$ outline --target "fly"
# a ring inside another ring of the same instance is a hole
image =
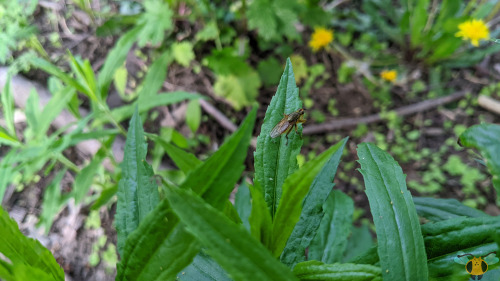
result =
[[[289,114],[284,114],[283,118],[279,123],[275,125],[273,129],[271,130],[270,135],[271,138],[275,138],[284,134],[285,134],[287,140],[286,142],[286,146],[288,142],[288,135],[292,130],[295,126],[295,132],[297,133],[298,128],[298,124],[300,124],[306,122],[306,119],[302,118],[304,117],[305,110],[301,108],[296,111]]]

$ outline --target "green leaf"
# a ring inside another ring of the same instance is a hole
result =
[[[172,55],[169,51],[165,51],[159,58],[155,60],[148,71],[144,80],[138,93],[139,99],[144,100],[151,98],[155,99],[154,98],[162,87],[166,77],[167,71],[172,59]]]
[[[219,30],[217,24],[215,20],[212,20],[205,24],[205,25],[196,35],[195,37],[197,41],[201,41],[216,40],[219,35]]]
[[[122,99],[125,100],[129,100],[127,99],[127,95],[125,92],[127,84],[127,79],[128,73],[127,68],[123,65],[117,69],[114,74],[114,80],[113,82],[117,91]]]
[[[46,235],[48,234],[52,225],[53,221],[56,217],[57,214],[61,211],[67,200],[61,196],[61,188],[60,184],[63,177],[67,170],[63,170],[58,173],[47,187],[44,193],[42,205],[42,210],[39,221],[36,226],[43,226]]]
[[[478,217],[472,218],[459,217],[433,223],[428,223],[421,226],[421,232],[423,236],[428,260],[442,256],[451,254],[461,250],[464,251],[469,248],[481,246],[481,245],[494,242],[496,235],[500,235],[500,217]],[[357,263],[374,264],[380,260],[377,255],[377,247],[374,247],[351,261]]]
[[[197,168],[202,162],[202,161],[196,158],[196,156],[177,147],[169,143],[156,135],[148,134],[148,138],[149,137],[156,143],[162,146],[166,151],[168,155],[177,166],[181,170],[186,174]]]
[[[75,93],[75,89],[71,87],[65,87],[54,94],[53,96],[45,106],[42,111],[41,115],[44,118],[40,118],[38,122],[38,126],[36,129],[36,137],[40,138],[45,135],[51,124],[55,119],[67,105],[68,103],[73,97]]]
[[[500,217],[479,217],[471,218],[459,217],[435,223],[428,223],[422,226],[422,232],[427,252],[428,259],[430,259],[443,255],[486,243],[493,242],[496,235],[500,234]]]
[[[366,191],[377,232],[378,246],[378,252],[380,259],[380,263],[384,277],[391,280],[404,280],[408,279],[423,280],[428,280],[427,259],[418,217],[410,193],[407,189],[405,181],[405,176],[397,163],[389,154],[372,144],[363,143],[358,146],[358,155],[361,166],[360,171],[365,181]]]
[[[419,0],[415,3],[409,4],[408,11],[410,14],[410,32],[412,47],[415,47],[421,45],[423,40],[424,36],[426,36],[425,28],[427,23],[427,21],[429,14],[428,12],[429,0]]]
[[[414,204],[418,215],[424,217],[429,220],[434,221],[440,221],[462,216],[469,217],[480,217],[487,216],[484,212],[464,205],[455,199],[443,199],[424,197],[413,197]]]
[[[459,143],[463,146],[469,148],[474,148],[478,149],[485,159],[486,165],[492,176],[492,182],[497,192],[497,202],[500,202],[500,156],[500,142],[498,141],[500,138],[500,125],[492,124],[482,124],[480,125],[476,125],[471,127],[461,134],[459,138]]]
[[[101,167],[101,164],[104,159],[109,148],[112,144],[114,140],[114,136],[107,141],[102,146],[97,152],[94,156],[90,163],[86,166],[76,175],[74,183],[73,195],[75,199],[75,203],[80,203],[85,196],[88,192],[94,179],[95,175]]]
[[[186,268],[177,276],[177,280],[185,280],[189,281],[193,280],[200,281],[231,281],[227,274],[211,257],[204,253],[204,251],[200,251],[200,253],[194,258],[193,263]]]
[[[343,262],[350,262],[352,258],[357,256],[365,252],[372,247],[374,243],[372,235],[369,228],[365,223],[359,227],[352,226],[352,231],[351,229],[352,234],[348,241],[347,250],[344,254]],[[376,248],[375,251],[376,254]]]
[[[194,60],[195,56],[192,43],[191,43],[187,41],[182,41],[184,42],[176,42],[171,45],[172,53],[174,60],[181,65],[185,67],[189,66],[192,60]]]
[[[237,280],[297,280],[289,269],[277,261],[265,247],[257,241],[245,230],[243,226],[236,224],[228,219],[225,215],[208,204],[193,192],[189,190],[174,188],[166,188],[166,196],[175,212],[186,226],[188,231],[193,234],[200,243],[205,247],[205,251],[220,265],[226,270],[231,278]]]
[[[9,183],[11,183],[13,178],[15,175],[15,168],[13,164],[17,162],[18,150],[16,149],[11,149],[0,161],[0,202],[2,202],[5,192],[6,189]]]
[[[282,73],[283,66],[276,58],[272,57],[269,58],[265,60],[260,61],[257,68],[259,75],[262,81],[265,86],[269,86],[274,85],[279,82],[280,77]]]
[[[302,280],[345,281],[345,280],[354,281],[382,281],[381,268],[370,265],[354,264],[349,263],[341,264],[338,263],[334,264],[327,264],[317,261],[305,261],[297,264],[294,268],[294,274]]]
[[[44,247],[36,240],[25,237],[19,229],[15,221],[9,217],[8,213],[0,207],[0,253],[10,261],[10,264],[2,259],[2,267],[13,268],[13,280],[64,280],[64,272],[55,259],[50,251]],[[26,270],[15,270],[19,266]],[[9,276],[0,275],[0,277],[7,279]],[[0,274],[6,273],[0,269]],[[21,277],[29,277],[27,279]],[[37,278],[42,276],[42,278]]]
[[[280,256],[295,226],[300,218],[303,207],[302,203],[309,191],[314,179],[318,175],[325,164],[335,153],[341,154],[343,149],[345,142],[340,142],[336,145],[331,147],[312,160],[308,162],[298,170],[288,177],[285,181],[282,188],[283,192],[283,196],[277,210],[273,223],[273,240],[271,250],[276,257]]]
[[[169,206],[167,200],[163,200],[157,208],[140,224],[138,229],[131,233],[124,248],[121,261],[117,266],[117,280],[172,280],[184,268],[190,264],[200,249],[199,245],[178,221]],[[228,197],[244,169],[243,162],[246,157],[256,115],[256,109],[253,109],[240,127],[213,155],[191,172],[180,187],[184,189],[193,189],[198,194],[202,195],[206,201],[220,210],[224,208]]]
[[[270,104],[267,109],[263,123],[261,127],[261,132],[257,139],[257,148],[254,153],[255,181],[258,181],[264,189],[265,199],[272,217],[274,218],[282,193],[282,186],[286,178],[298,168],[296,158],[299,153],[303,142],[301,138],[298,134],[302,133],[302,126],[299,125],[299,133],[294,132],[289,134],[287,144],[284,136],[275,139],[271,138],[270,133],[274,126],[280,122],[284,114],[288,114],[297,110],[302,107],[302,103],[299,98],[292,67],[290,60],[288,59],[276,93],[273,97]]]
[[[265,246],[269,246],[271,242],[272,236],[272,220],[267,208],[266,203],[264,197],[262,193],[262,189],[259,183],[255,181],[255,185],[250,186],[250,192],[252,197],[251,206],[251,210],[249,218],[250,230],[251,233],[254,238],[259,241]]]
[[[138,101],[134,102],[133,104],[122,106],[116,109],[113,109],[111,112],[112,117],[118,122],[120,122],[132,116],[132,115],[137,104],[139,107],[139,113],[145,112],[155,107],[168,105],[180,102],[184,100],[188,100],[202,98],[202,96],[198,94],[195,94],[182,91],[177,91],[175,92],[163,93],[153,96],[147,96],[143,98],[140,95]]]
[[[295,9],[296,1],[277,0],[276,1],[266,0],[256,0],[249,3],[248,10],[248,25],[250,29],[257,29],[260,36],[266,41],[273,40],[281,42],[283,35],[293,39],[298,37],[298,33],[294,25],[297,21],[297,15],[294,9]]]
[[[25,132],[25,137],[28,141],[35,137],[35,133],[38,127],[38,123],[41,118],[39,98],[38,94],[34,88],[30,89],[30,94],[26,102],[25,112],[26,116],[26,120],[28,129]]]
[[[17,140],[14,123],[14,108],[13,95],[11,87],[11,77],[12,76],[8,75],[1,96],[2,107],[3,113],[3,118],[5,119],[8,135]]]
[[[123,35],[117,42],[113,48],[108,54],[105,61],[103,66],[99,73],[98,81],[98,85],[100,90],[100,97],[103,101],[108,93],[108,89],[111,82],[114,76],[115,71],[123,65],[126,59],[128,53],[135,41],[138,35],[141,30],[141,26],[137,26]]]
[[[97,93],[97,88],[96,83],[95,74],[91,65],[88,59],[84,61],[74,58],[72,54],[69,52],[70,65],[76,77],[76,79],[79,83],[81,85],[86,89],[84,93],[88,96],[94,101],[99,99]]]
[[[117,243],[118,251],[121,255],[128,235],[137,228],[139,224],[151,210],[153,210],[159,201],[159,194],[156,180],[152,179],[154,173],[149,165],[146,161],[147,145],[144,138],[144,134],[139,114],[137,108],[131,120],[127,136],[124,152],[124,159],[120,166],[122,170],[122,177],[118,185],[118,194],[117,209],[115,218],[117,233]]]
[[[292,232],[280,257],[281,261],[292,268],[299,262],[305,261],[305,251],[316,234],[319,226],[324,215],[324,211],[322,207],[324,203],[327,199],[334,185],[333,181],[347,138],[345,138],[337,144],[335,153],[329,159],[315,178],[307,194],[302,203],[302,209],[299,220],[295,225]]]
[[[143,47],[146,43],[150,42],[154,45],[163,42],[165,32],[171,30],[173,26],[172,21],[172,17],[173,13],[169,6],[167,2],[160,0],[146,0],[144,3],[145,12],[139,17],[137,25],[142,27],[139,37],[138,43],[139,47]]]
[[[199,102],[199,100],[192,100],[188,102],[188,104],[186,112],[186,122],[193,133],[195,133],[199,127],[200,126],[201,118],[201,108]]]
[[[20,142],[18,140],[11,136],[9,134],[4,128],[0,126],[0,144],[4,144],[10,146],[19,146],[20,144]]]
[[[75,79],[60,69],[56,66],[45,60],[40,58],[32,58],[31,63],[34,67],[39,68],[48,73],[58,78],[68,86],[72,86],[78,91],[87,95],[91,100],[95,100],[96,97],[88,95],[87,89]]]
[[[217,80],[214,86],[214,90],[215,94],[224,98],[236,109],[234,110],[240,110],[244,107],[250,105],[255,102],[256,98],[258,94],[258,90],[261,85],[260,78],[256,72],[251,70],[244,74],[237,76],[232,74],[228,75],[221,75],[217,77]]]
[[[251,213],[252,207],[252,200],[249,186],[244,179],[239,186],[235,195],[235,207],[238,214],[242,222],[246,229],[250,231],[251,227],[249,222],[249,218]]]
[[[91,208],[91,210],[97,210],[101,207],[103,206],[117,193],[118,189],[118,185],[114,185],[111,187],[109,187],[101,191],[101,193],[99,197],[94,203]]]
[[[352,219],[354,208],[354,204],[351,198],[339,190],[333,190],[330,194],[324,204],[323,207],[325,213],[317,232],[309,247],[308,256],[308,260],[314,260],[321,261],[328,264],[341,262],[348,243],[348,238],[352,225]]]

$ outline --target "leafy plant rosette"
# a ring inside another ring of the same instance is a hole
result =
[[[237,131],[207,160],[201,161],[191,154],[178,149],[173,160],[187,176],[179,186],[163,181],[165,198],[161,200],[152,169],[144,160],[146,149],[138,114],[134,114],[129,131],[126,153],[133,155],[123,165],[123,177],[120,183],[117,213],[118,247],[121,259],[118,265],[117,280],[277,280],[447,280],[465,280],[469,277],[464,268],[452,262],[458,251],[470,252],[476,255],[499,249],[494,240],[499,228],[500,220],[465,206],[454,200],[413,198],[406,187],[405,176],[396,161],[387,153],[369,143],[360,144],[357,150],[376,229],[378,244],[370,248],[366,245],[356,250],[359,254],[350,258],[348,245],[359,244],[358,235],[351,235],[353,206],[352,198],[338,190],[333,190],[333,181],[347,137],[298,169],[296,159],[302,144],[300,125],[297,133],[292,132],[287,143],[285,136],[270,138],[270,130],[287,114],[302,107],[291,64],[288,60],[276,94],[268,107],[254,153],[255,173],[252,185],[243,180],[238,189],[234,205],[227,198],[241,177],[257,110],[252,109]],[[498,275],[494,264],[485,275]],[[420,226],[419,215],[432,221]]]
[[[413,198],[407,189],[402,169],[390,155],[372,144],[362,142],[357,149],[377,236],[378,244],[371,246],[358,228],[352,227],[353,203],[351,198],[339,190],[333,190],[333,181],[347,137],[298,169],[296,161],[302,142],[300,131],[290,133],[288,143],[284,136],[272,139],[268,134],[283,115],[302,107],[289,59],[276,94],[268,107],[255,152],[255,176],[252,185],[244,181],[240,184],[233,205],[228,198],[242,174],[256,116],[256,108],[252,109],[237,131],[208,159],[200,161],[193,155],[169,144],[170,157],[187,176],[178,187],[165,179],[163,188],[159,189],[154,171],[145,160],[147,151],[142,124],[137,107],[130,122],[118,191],[118,202],[115,222],[118,234],[118,249],[121,259],[117,265],[117,280],[411,280],[468,280],[470,275],[462,266],[453,262],[459,252],[480,256],[498,249],[500,220],[449,199]],[[24,237],[7,213],[0,209],[0,251],[8,260],[0,259],[0,278],[7,280],[63,280],[64,274],[49,251],[35,241]],[[482,125],[472,127],[459,138],[463,146],[479,148],[487,165],[497,180],[499,125]],[[498,265],[493,264],[483,276],[483,280],[497,280],[500,276]],[[420,226],[419,217],[425,217],[429,222]],[[160,140],[153,135],[148,134],[155,142]]]

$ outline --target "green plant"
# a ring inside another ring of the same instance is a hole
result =
[[[26,45],[35,49],[43,54],[45,54],[36,37],[37,30],[30,22],[32,14],[35,10],[38,1],[19,1],[1,1],[0,6],[0,63],[4,64],[8,61],[13,60],[12,52],[21,50]]]
[[[498,233],[500,221],[452,200],[413,198],[406,188],[405,177],[400,167],[389,154],[371,144],[363,143],[358,146],[358,156],[379,243],[373,247],[358,240],[366,237],[366,230],[352,228],[353,201],[339,190],[332,191],[333,179],[347,138],[305,163],[299,169],[296,161],[302,142],[299,133],[290,134],[288,144],[284,138],[272,139],[268,134],[284,113],[302,107],[289,60],[276,94],[268,107],[255,152],[255,173],[253,184],[244,182],[239,186],[234,205],[227,198],[241,176],[256,113],[255,109],[251,111],[240,127],[213,155],[203,162],[187,152],[178,149],[174,161],[188,176],[178,185],[162,179],[163,187],[157,189],[152,170],[144,160],[145,152],[140,119],[136,112],[131,123],[126,151],[129,169],[125,170],[120,185],[117,216],[118,242],[121,259],[118,265],[117,280],[159,279],[202,280],[309,280],[313,279],[342,280],[398,280],[411,279],[422,280],[442,278],[465,280],[469,277],[467,272],[446,262],[460,250],[480,252],[499,250],[494,238]],[[356,249],[356,256],[349,256],[349,245],[364,245]],[[487,275],[498,276],[497,266],[492,265]],[[418,215],[433,222],[420,225]],[[149,191],[139,189],[149,185]],[[128,174],[136,176],[127,180]]]
[[[470,18],[480,19],[492,16],[490,12],[494,11],[495,1],[484,1],[477,5],[471,5],[458,1],[444,1],[438,4],[430,5],[430,1],[422,0],[412,2],[403,0],[400,5],[395,5],[390,1],[382,0],[363,3],[363,11],[368,14],[372,23],[390,40],[399,45],[404,52],[416,52],[416,56],[430,64],[434,64],[440,62],[455,66],[467,66],[475,64],[488,53],[497,52],[500,46],[493,44],[483,49],[475,49],[463,46],[462,39],[456,36],[459,24]],[[410,44],[406,43],[405,36],[409,36]]]

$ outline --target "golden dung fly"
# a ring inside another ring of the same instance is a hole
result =
[[[295,126],[295,132],[297,133],[298,128],[298,124],[306,122],[306,119],[303,118],[305,110],[301,108],[296,111],[289,114],[284,114],[284,116],[282,120],[271,130],[270,134],[271,138],[275,138],[283,134],[285,134],[287,140],[286,144],[287,146],[288,140],[288,135]]]

